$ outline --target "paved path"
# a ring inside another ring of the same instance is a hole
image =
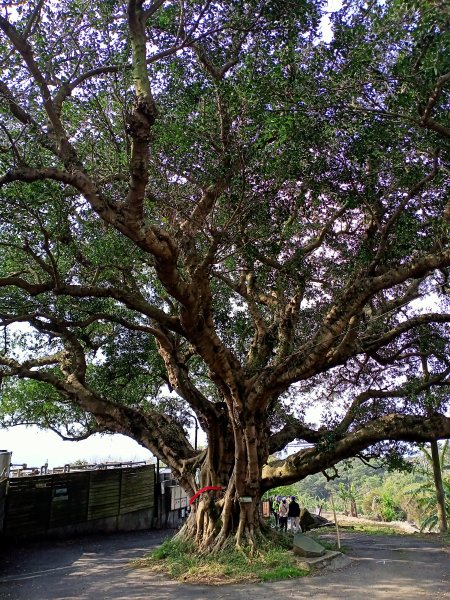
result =
[[[344,598],[348,600],[406,600],[417,599],[450,600],[450,551],[441,547],[436,541],[410,536],[371,536],[355,533],[343,533],[343,543],[354,560],[350,566],[341,571],[281,582],[248,585],[196,586],[182,584],[130,567],[130,560],[143,555],[162,541],[168,532],[146,532],[105,535],[53,542],[34,542],[0,551],[0,600],[171,600],[177,598],[185,600],[269,600],[305,599],[328,600]]]

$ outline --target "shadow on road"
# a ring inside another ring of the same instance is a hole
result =
[[[321,574],[304,578],[264,584],[207,586],[185,585],[131,566],[131,561],[144,555],[174,533],[167,531],[149,531],[85,537],[62,541],[35,542],[1,549],[0,600],[171,600],[175,598],[186,600],[218,600],[229,599],[262,600],[307,599],[326,600],[342,598],[349,600],[360,600],[369,595],[370,600],[387,599],[405,600],[427,598],[438,600],[450,599],[450,552],[438,542],[406,535],[384,536],[371,536],[358,533],[343,533],[343,543],[353,560],[351,566],[341,571]]]

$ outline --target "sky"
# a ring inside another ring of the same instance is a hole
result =
[[[78,442],[64,441],[54,432],[41,430],[35,426],[18,426],[5,430],[0,429],[0,449],[12,452],[12,464],[26,464],[30,467],[40,467],[48,462],[50,468],[72,463],[77,460],[85,460],[91,463],[97,463],[109,461],[134,461],[151,460],[153,457],[149,450],[145,449],[132,439],[119,434],[109,435],[102,435],[96,434],[85,440]]]

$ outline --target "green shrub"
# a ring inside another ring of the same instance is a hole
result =
[[[379,507],[381,515],[384,521],[388,522],[398,520],[404,520],[406,516],[404,512],[396,503],[392,495],[388,492],[383,492],[380,498],[379,503]]]

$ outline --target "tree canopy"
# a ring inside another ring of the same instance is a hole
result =
[[[137,440],[168,464],[189,492],[203,485],[222,485],[220,528],[209,504],[200,501],[193,530],[202,544],[219,546],[230,532],[239,498],[250,497],[252,503],[241,503],[237,540],[254,538],[256,504],[265,489],[294,482],[351,456],[375,452],[378,442],[424,441],[450,437],[450,418],[446,415],[450,367],[448,325],[450,102],[450,10],[439,0],[344,1],[341,9],[328,15],[322,0],[261,0],[213,2],[209,0],[49,1],[3,1],[0,10],[0,197],[0,317],[3,336],[0,358],[3,426],[33,422],[75,439],[97,432],[120,432]],[[199,451],[190,444],[187,428],[195,416],[207,435],[208,447]],[[296,439],[311,444],[286,459],[268,463],[268,457]],[[325,406],[322,424],[308,424],[306,410],[316,402]],[[326,42],[322,30],[328,21],[331,35]]]

